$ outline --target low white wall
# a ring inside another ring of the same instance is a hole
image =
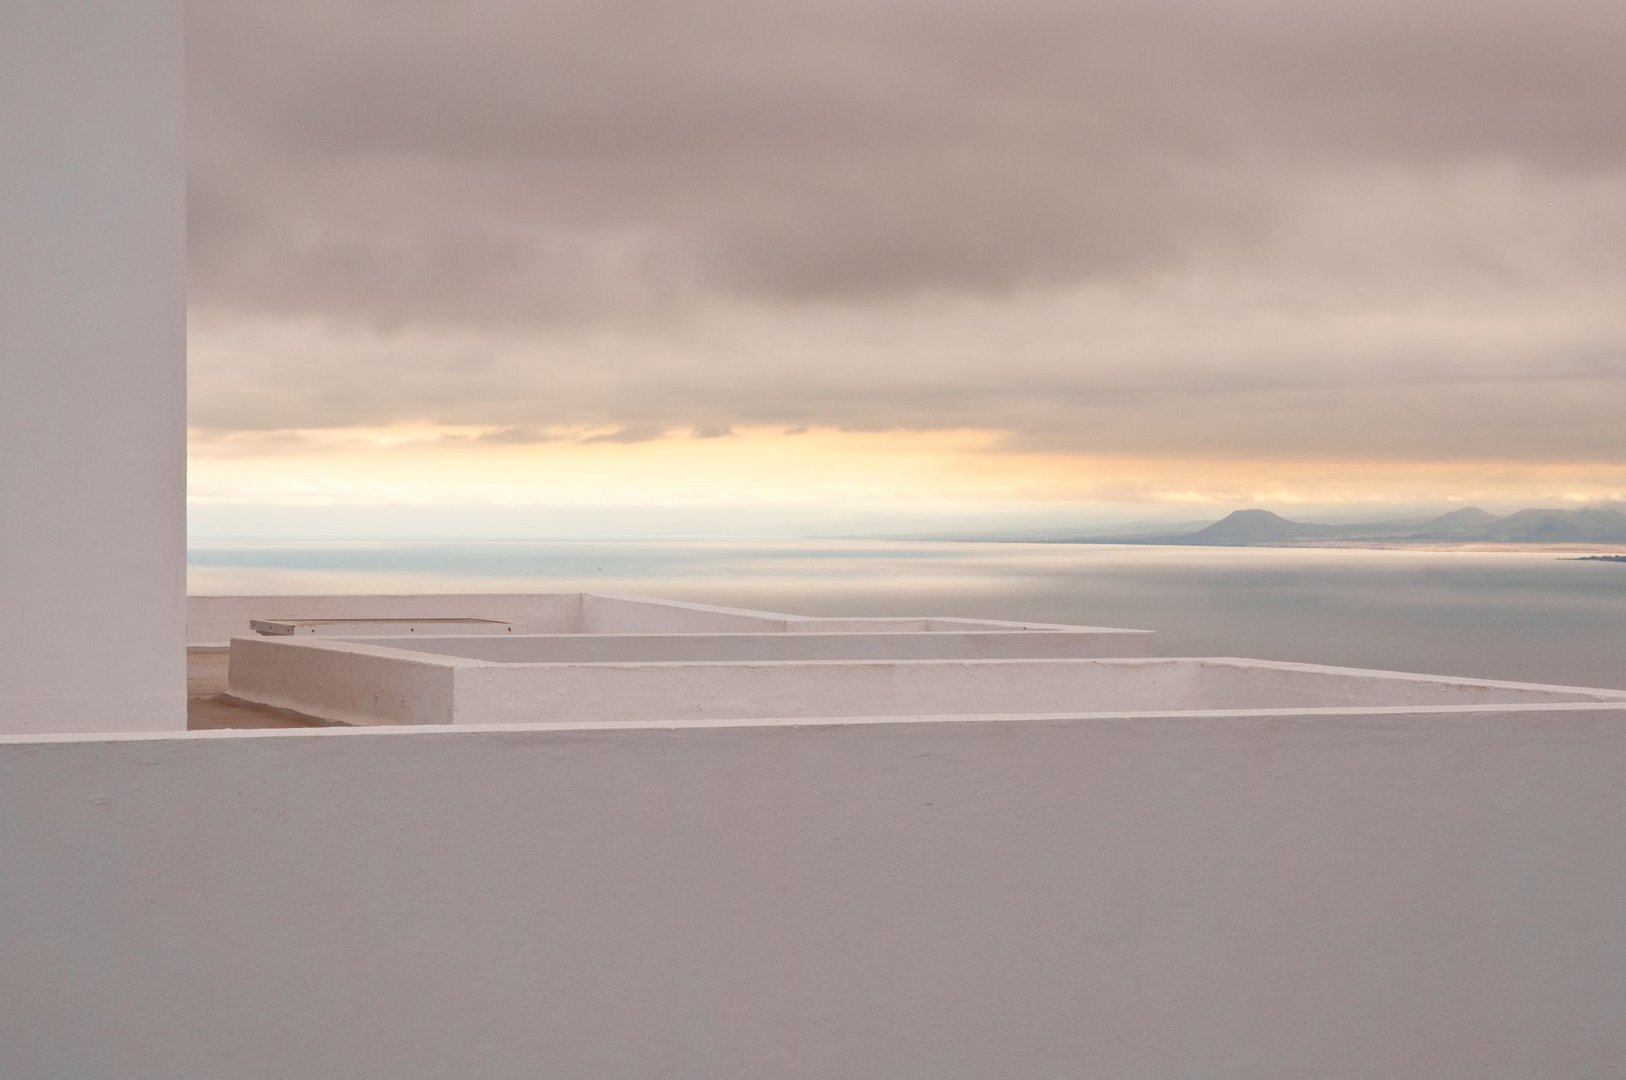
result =
[[[280,647],[285,638],[235,638],[229,656],[227,692],[252,702],[346,724],[446,724],[456,712],[454,669],[449,663],[415,660],[411,655],[369,646],[353,646],[342,651],[322,648],[309,649]]]
[[[289,1077],[520,1080],[918,1080],[1198,1078],[1205,1080],[1521,1080],[1612,1076],[1626,1047],[1626,710],[1505,712],[1486,716],[1234,717],[1222,723],[1150,718],[567,731],[327,731],[0,742],[0,1077],[136,1080],[285,1080]]]
[[[937,631],[971,630],[976,628],[1036,631],[1052,631],[1075,630],[1080,627],[1066,625],[1003,620],[982,620],[959,618],[931,618],[926,620],[928,630]],[[1150,637],[1154,635],[1153,631],[1118,628],[1089,627],[1096,630],[1110,630],[1117,633],[1141,634]]]
[[[782,631],[798,617],[774,613],[653,599],[619,594],[583,594],[580,632],[592,634],[773,632]]]
[[[581,619],[581,594],[489,594],[194,596],[187,597],[187,645],[194,647],[224,646],[234,637],[251,634],[250,619],[398,618],[469,617],[511,622],[517,633],[545,634],[577,632]]]
[[[785,628],[792,632],[826,633],[831,632],[882,632],[911,631],[915,632],[992,630],[1025,631],[1076,631],[1082,629],[1141,634],[1151,637],[1154,632],[1148,631],[1056,624],[1030,623],[980,619],[867,617],[856,618],[799,617]]]
[[[1084,661],[1026,661],[780,662],[462,666],[456,668],[453,722],[470,724],[599,721],[637,721],[1025,713],[1194,708],[1200,699],[1199,673],[1193,665]]]
[[[803,661],[716,663],[505,665],[460,664],[455,671],[453,722],[479,724],[604,720],[625,721],[1003,714],[1350,707],[1368,708],[1625,699],[1626,694],[1410,677],[1373,676],[1356,671],[1235,661],[1080,659],[991,661]],[[1265,681],[1257,686],[1245,677],[1251,670],[1262,673]]]
[[[1593,691],[1228,659],[907,660],[492,663],[388,646],[309,638],[238,638],[233,641],[229,693],[247,700],[350,723],[515,724],[593,721],[685,721],[837,717],[1250,709],[1259,710],[1345,706],[1366,708],[1626,699],[1626,691]]]
[[[1147,631],[964,619],[909,619],[887,618],[828,619],[705,605],[622,594],[489,594],[190,596],[187,602],[187,644],[192,647],[224,647],[231,638],[251,633],[251,619],[414,618],[485,618],[509,622],[519,634],[701,634],[802,632],[827,633],[1054,630],[1075,632],[1085,630],[1140,636],[1144,656],[1156,636]]]
[[[925,632],[707,634],[487,635],[369,639],[347,637],[339,640],[443,656],[507,663],[708,661],[728,660],[987,659],[1042,657],[1115,657],[1146,656],[1150,635],[1132,631],[1059,631],[1044,633],[1006,632]]]
[[[1352,686],[1362,688],[1355,693],[1370,693],[1375,704],[1436,705],[1458,705],[1546,700],[1550,701],[1626,699],[1626,690],[1599,689],[1461,678],[1388,671],[1255,660],[1215,660],[1205,661],[1203,676],[1206,694],[1214,701],[1273,701],[1277,707],[1300,708],[1335,707],[1350,703]],[[1320,672],[1319,678],[1306,678],[1306,672]]]

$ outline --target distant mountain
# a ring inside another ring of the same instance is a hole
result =
[[[1478,507],[1465,507],[1432,517],[1332,523],[1297,522],[1260,507],[1236,511],[1213,523],[1134,521],[1085,529],[1061,527],[1029,527],[996,531],[893,535],[890,539],[939,541],[1233,546],[1276,545],[1336,540],[1355,541],[1464,543],[1469,542],[1565,542],[1626,543],[1617,523],[1626,516],[1615,510],[1527,510],[1503,519]]]
[[[1466,507],[1420,522],[1382,521],[1333,525],[1293,521],[1273,512],[1257,508],[1235,511],[1221,520],[1193,531],[1131,538],[1100,536],[1062,539],[1062,542],[1128,542],[1149,544],[1223,546],[1285,545],[1332,540],[1398,543],[1626,543],[1626,514],[1615,508],[1559,509],[1526,509],[1501,518],[1476,507]]]
[[[1342,527],[1295,522],[1269,511],[1260,509],[1238,510],[1217,522],[1184,537],[1180,542],[1188,544],[1239,546],[1337,538],[1343,534]]]
[[[1466,507],[1445,514],[1433,519],[1418,524],[1413,531],[1417,534],[1447,534],[1481,528],[1499,520],[1496,516],[1478,507]]]
[[[1486,524],[1474,531],[1474,538],[1494,542],[1533,542],[1626,543],[1626,515],[1613,508],[1590,508],[1573,510],[1553,509],[1526,509]]]

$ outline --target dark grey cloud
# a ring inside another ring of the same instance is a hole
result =
[[[1004,427],[1018,445],[1143,452],[1626,458],[1626,438],[1611,418],[1626,391],[1626,5],[1598,0],[1427,2],[1388,0],[1004,0],[555,2],[403,0],[200,0],[191,7],[193,305],[198,318],[195,417],[202,426],[272,428],[432,419],[526,432],[566,423],[646,436],[757,424],[854,428]]]

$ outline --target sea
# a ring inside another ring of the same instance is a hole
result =
[[[621,540],[194,541],[189,548],[189,591],[195,594],[374,593],[612,591],[812,615],[926,615],[994,618],[1156,630],[1163,656],[1236,656],[1581,686],[1626,688],[1626,563],[1582,561],[1560,553],[945,542],[862,540]]]

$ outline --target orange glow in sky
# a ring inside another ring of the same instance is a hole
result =
[[[1626,486],[1626,466],[1576,464],[1214,460],[1029,453],[1001,449],[1002,435],[990,431],[876,432],[741,430],[720,437],[670,436],[632,443],[609,441],[591,431],[556,431],[548,441],[504,444],[497,429],[405,424],[386,427],[196,435],[191,456],[191,493],[194,504],[323,505],[676,505],[757,503],[1014,505],[1019,504],[1090,504],[1174,508],[1258,504],[1274,506],[1435,502],[1579,503],[1611,498]]]

